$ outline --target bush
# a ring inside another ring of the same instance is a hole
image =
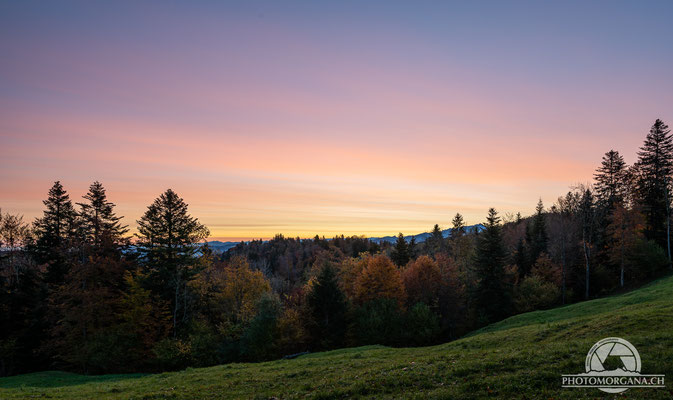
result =
[[[156,357],[156,361],[160,370],[176,370],[183,369],[190,365],[191,359],[191,348],[189,343],[178,339],[171,339],[167,338],[160,341],[154,346],[153,351]]]
[[[535,310],[548,308],[558,303],[560,296],[560,291],[558,287],[551,282],[547,282],[537,275],[532,275],[524,278],[515,291],[515,307],[517,312],[525,312]]]
[[[660,276],[669,266],[668,258],[665,250],[653,241],[644,239],[636,242],[631,251],[628,257],[630,266],[632,270],[630,274],[636,281],[643,281]]]
[[[361,345],[375,344],[392,345],[399,344],[402,338],[403,316],[400,312],[397,299],[381,298],[364,303],[364,304],[356,310],[356,315],[355,330],[356,344]]]
[[[216,333],[206,322],[197,321],[192,324],[192,330],[189,336],[189,340],[191,356],[193,361],[191,365],[199,367],[212,366],[224,361],[217,351],[221,341],[220,337]]]
[[[429,306],[423,303],[416,303],[405,315],[405,331],[405,344],[419,346],[432,344],[437,339],[440,332],[440,328],[439,319],[437,315],[433,313]]]
[[[245,331],[241,340],[241,354],[244,359],[254,361],[268,359],[275,355],[277,333],[278,331],[278,320],[281,314],[281,306],[280,302],[276,296],[268,293],[263,295],[258,305],[258,312]]]

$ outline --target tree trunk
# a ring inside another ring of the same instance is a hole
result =
[[[665,191],[666,213],[666,223],[667,245],[667,251],[669,266],[673,270],[673,266],[671,254],[670,228],[671,213],[670,206],[669,186],[667,181],[667,177],[664,178]]]
[[[585,293],[585,299],[589,299],[590,276],[590,271],[589,252],[586,240],[584,238],[583,241],[583,245],[585,258],[586,268],[586,272]]]
[[[566,299],[566,258],[565,241],[565,237],[563,237],[562,240],[562,304],[565,305]]]
[[[175,303],[173,315],[173,329],[174,337],[178,336],[177,335],[177,318],[179,299],[179,289],[180,287],[179,278],[176,273],[175,282]]]

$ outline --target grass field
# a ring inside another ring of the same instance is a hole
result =
[[[361,397],[378,398],[511,398],[519,399],[636,398],[673,399],[673,277],[667,277],[638,290],[616,296],[544,311],[522,314],[489,326],[460,340],[433,347],[396,349],[379,346],[360,347],[306,355],[296,359],[249,364],[234,364],[162,374],[86,376],[60,372],[43,372],[0,379],[0,398],[125,399],[310,398],[316,399]],[[561,389],[559,375],[584,372],[584,359],[589,349],[596,341],[609,336],[623,337],[636,346],[642,359],[642,373],[666,374],[666,389],[631,389],[621,395],[608,395],[596,389]]]

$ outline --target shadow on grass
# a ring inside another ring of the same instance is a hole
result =
[[[46,371],[8,377],[0,378],[0,389],[8,389],[24,387],[50,388],[79,385],[91,383],[114,383],[120,381],[140,378],[148,374],[130,374],[90,376],[58,371]]]

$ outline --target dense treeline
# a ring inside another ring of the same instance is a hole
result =
[[[407,241],[401,233],[395,244],[378,244],[362,237],[295,239],[279,235],[271,240],[242,243],[224,254],[214,254],[207,245],[208,229],[188,213],[188,205],[170,188],[156,199],[137,223],[138,231],[132,238],[99,181],[92,184],[81,202],[74,203],[58,181],[49,191],[43,216],[28,225],[21,217],[0,212],[0,375],[55,368],[92,373],[165,370],[230,362],[263,360],[303,352],[374,343],[399,346],[422,345],[454,339],[470,330],[517,313],[578,301],[640,284],[671,270],[670,220],[673,143],[669,128],[658,119],[648,134],[634,165],[627,166],[618,151],[609,150],[596,170],[594,185],[578,185],[546,209],[540,200],[532,216],[501,216],[491,208],[481,229],[468,230],[460,213],[451,222],[450,237],[444,237],[438,224],[425,242]]]

